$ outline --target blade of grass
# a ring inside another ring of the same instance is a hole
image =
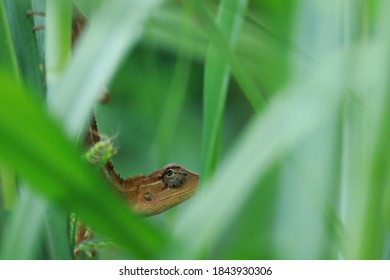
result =
[[[143,42],[147,44],[150,43],[154,45],[158,44],[161,48],[166,48],[174,53],[179,52],[186,54],[189,56],[198,58],[203,60],[204,59],[208,44],[207,36],[203,34],[202,30],[193,17],[186,12],[184,14],[181,9],[174,6],[164,5],[154,14],[143,35]],[[177,26],[180,26],[181,30],[186,30],[186,32],[177,37]],[[189,2],[184,2],[187,8]]]
[[[48,101],[52,99],[53,91],[67,64],[71,51],[71,37],[72,15],[71,16],[72,8],[72,3],[68,0],[53,0],[51,1],[47,1],[46,7],[45,26],[45,40],[46,50],[45,55],[46,71],[47,89],[48,87],[47,97]]]
[[[46,71],[47,93],[47,99],[50,99],[54,89],[67,65],[71,51],[71,37],[72,15],[72,3],[68,0],[55,0],[46,2],[45,25],[45,57]],[[47,210],[45,225],[48,246],[47,246],[50,258],[59,259],[72,259],[69,239],[68,237],[69,233],[66,226],[69,222],[69,214],[64,211],[60,211],[55,205],[48,205],[49,212]]]
[[[204,104],[203,133],[203,180],[207,180],[214,172],[218,161],[220,138],[222,127],[222,122],[226,100],[228,85],[230,77],[230,69],[224,57],[216,46],[212,45],[209,49],[206,57],[204,79],[204,96],[203,100]],[[247,1],[235,1],[225,0],[220,3],[216,23],[220,30],[227,40],[229,49],[233,49],[236,42],[241,25],[246,11]]]
[[[3,196],[3,201],[4,209],[9,210],[13,209],[14,207],[15,202],[16,198],[16,183],[15,176],[14,172],[3,165],[0,166],[1,186],[3,191],[2,198]]]
[[[101,15],[100,19],[104,18],[103,19],[103,22],[100,22],[101,26],[107,27],[105,35],[104,33],[100,33],[101,29],[95,29],[95,35],[92,34],[92,42],[90,39],[89,44],[94,46],[92,47],[87,47],[88,50],[92,49],[96,49],[95,43],[95,37],[94,36],[98,33],[100,37],[101,40],[108,39],[105,37],[107,34],[111,34],[110,30],[116,30],[118,29],[122,31],[116,34],[117,37],[114,36],[114,42],[112,46],[111,44],[111,48],[114,52],[116,56],[117,55],[119,54],[114,51],[118,50],[115,48],[118,46],[122,47],[120,49],[119,56],[122,55],[126,48],[123,43],[122,36],[124,31],[125,33],[124,26],[122,29],[117,27],[114,23],[112,26],[112,18],[118,19],[117,18],[117,13],[121,14],[120,18],[124,24],[125,27],[126,25],[126,32],[128,31],[127,26],[129,26],[125,23],[129,23],[128,19],[133,17],[128,17],[127,13],[130,9],[134,14],[137,9],[132,5],[124,1],[116,1],[116,5],[115,3],[110,3],[110,7],[115,7],[111,9],[112,13],[107,13],[111,16],[107,17],[109,18],[105,17],[107,9],[106,11],[104,8],[100,14]],[[104,215],[110,215],[110,211],[114,217],[104,219],[110,221],[114,224],[116,224],[116,226],[114,225],[108,226],[109,223],[102,223],[102,219],[100,217],[96,217],[96,215],[97,211],[92,210],[98,206],[96,205],[101,205],[101,202],[94,202],[96,203],[91,202],[91,198],[90,196],[88,200],[88,195],[84,193],[85,192],[80,189],[78,190],[85,194],[83,195],[76,195],[77,198],[78,196],[81,200],[85,200],[82,204],[81,201],[78,206],[84,209],[79,209],[80,214],[85,217],[85,216],[89,218],[90,219],[85,219],[96,225],[97,224],[98,229],[102,227],[101,232],[103,233],[107,233],[107,229],[110,231],[115,232],[117,233],[112,234],[107,234],[111,236],[112,236],[114,240],[119,236],[119,232],[123,232],[124,231],[119,229],[122,227],[129,227],[128,223],[123,221],[128,219],[131,220],[132,215],[119,215],[114,213],[118,210],[113,209],[112,205],[116,205],[116,203],[112,204],[111,205],[110,210],[106,211]],[[161,241],[155,242],[158,238],[159,241],[161,235],[153,230],[152,231],[148,230],[146,226],[144,225],[140,225],[139,222],[138,223],[136,219],[132,222],[133,224],[133,233],[129,235],[127,235],[128,237],[133,235],[133,234],[137,235],[143,239],[143,241],[141,240],[136,241],[139,238],[135,237],[134,239],[131,246],[128,244],[124,246],[127,247],[129,251],[131,251],[130,247],[134,248],[133,244],[134,245],[139,248],[143,247],[143,245],[139,246],[142,242],[147,248],[143,248],[139,250],[133,250],[133,254],[136,256],[143,256],[144,258],[149,257],[152,253],[152,248],[155,248],[156,244],[157,244],[161,243],[159,242]],[[98,186],[96,190],[96,184],[89,184],[90,186],[94,186],[94,189],[90,189],[90,190],[92,194],[90,194],[91,196],[96,198],[98,196],[101,198],[107,196],[104,194],[100,194],[99,196]],[[150,11],[146,8],[146,6],[150,8],[150,7],[154,5],[149,5],[141,4],[142,7],[146,9],[146,13],[142,13],[136,15],[141,15],[141,17],[135,17],[135,22],[139,22],[136,20],[143,20],[145,15],[146,14]],[[116,63],[112,63],[109,58],[106,59],[109,60],[109,64],[113,67],[106,69],[103,67],[105,75],[112,75],[113,68],[115,64]],[[68,201],[68,206],[73,209],[78,208],[77,203]],[[76,96],[80,97],[82,99],[78,93],[80,91],[72,92],[74,91],[69,91],[65,93],[69,92],[73,94],[73,97]],[[105,54],[109,53],[106,48],[102,47],[100,51]],[[81,122],[77,123],[78,127],[73,131],[78,131],[82,124],[81,125]],[[68,83],[73,85],[73,79],[71,76],[68,81]],[[80,62],[80,60],[74,60],[78,62],[80,65],[80,63],[84,65],[85,61],[84,62]],[[62,179],[59,180],[63,182],[65,186],[66,184],[66,180]],[[89,66],[90,68],[88,69],[98,69],[94,66]],[[72,186],[78,186],[73,183],[68,184]],[[70,74],[76,76],[80,73],[73,73],[75,74]],[[70,110],[67,109],[69,114],[72,115]],[[80,101],[79,104],[85,104],[84,102]],[[91,79],[95,82],[95,76]],[[126,5],[127,6],[125,10],[122,8]],[[118,60],[114,60],[114,62],[118,63],[119,57]],[[47,133],[41,132],[43,136]],[[118,242],[123,244],[124,244],[123,239],[122,242],[120,241]],[[87,107],[91,107],[91,104],[88,104]],[[61,108],[65,108],[63,106],[63,104],[61,104]],[[59,96],[54,94],[55,98]],[[85,111],[84,113],[85,117],[87,114]],[[49,138],[47,139],[52,138],[47,135],[45,135]],[[130,5],[134,9],[129,8]],[[56,191],[60,191],[59,187]],[[81,81],[86,83],[86,80]],[[156,4],[156,2],[153,2],[152,4]],[[125,39],[129,37],[130,36],[125,36],[126,38]],[[98,20],[94,22],[99,22],[99,20]],[[135,23],[132,20],[131,23]],[[97,95],[97,92],[95,92],[95,95]],[[72,172],[68,173],[72,175]],[[47,191],[45,195],[48,195]],[[68,95],[64,98],[69,97]],[[125,235],[121,234],[123,238],[123,236]],[[116,23],[119,23],[117,22],[113,21]],[[108,25],[105,23],[109,23]],[[18,158],[14,158],[15,160]],[[58,161],[59,163],[62,161]],[[63,204],[67,204],[66,202]],[[149,4],[151,4],[151,3],[150,1]],[[91,60],[88,61],[91,62]],[[42,185],[45,186],[45,184]],[[122,220],[122,222],[119,221]],[[53,182],[55,181],[54,179]],[[48,190],[47,188],[46,191]],[[122,218],[117,218],[120,217]]]
[[[59,260],[63,260],[72,259],[72,252],[70,243],[69,232],[69,214],[65,211],[54,205],[49,205],[50,208],[46,211],[45,216],[46,217],[45,226],[47,241],[46,243],[48,247],[49,257],[50,259]]]
[[[378,17],[371,18],[372,7],[368,8],[373,2],[365,2],[364,23],[361,34],[361,39],[365,48],[354,60],[354,69],[351,73],[353,82],[351,96],[347,101],[344,107],[344,148],[343,179],[344,189],[342,207],[346,233],[344,239],[346,250],[342,257],[348,259],[378,259],[385,257],[387,229],[385,225],[386,221],[385,209],[389,209],[384,198],[388,192],[389,184],[387,174],[389,164],[388,157],[389,153],[386,140],[389,132],[388,122],[389,98],[388,84],[389,62],[388,50],[390,46],[390,42],[386,26],[390,23],[385,12],[389,7],[387,1],[382,1],[378,7]],[[378,43],[375,47],[370,49],[374,41]]]
[[[182,51],[179,52],[170,89],[166,97],[166,102],[159,122],[156,140],[156,150],[158,157],[159,166],[166,164],[168,160],[167,156],[171,150],[171,144],[174,137],[176,128],[179,122],[181,110],[182,110],[187,91],[187,88],[190,77],[191,67],[191,63],[190,59],[184,56]],[[182,25],[180,29],[180,34],[176,37],[183,38],[188,32],[188,26]],[[181,12],[188,16],[188,9],[186,9]],[[179,41],[183,43],[184,39]]]
[[[228,62],[230,67],[233,74],[255,111],[259,113],[261,106],[265,104],[266,99],[264,95],[260,92],[258,88],[250,74],[246,70],[236,56],[231,50],[230,45],[216,25],[212,17],[207,10],[206,6],[201,4],[201,2],[197,1],[192,1],[193,6],[202,23],[205,30],[208,35],[210,40],[214,45],[221,53]]]
[[[339,74],[343,72],[342,55],[338,54],[326,61],[313,72],[313,76],[305,79],[304,83],[292,84],[277,96],[263,114],[256,117],[247,128],[235,147],[220,166],[215,175],[190,203],[189,207],[183,211],[177,222],[176,235],[178,244],[186,244],[186,249],[176,249],[181,253],[180,257],[189,258],[196,258],[207,243],[212,243],[219,238],[226,226],[237,218],[236,214],[245,202],[256,182],[263,176],[266,171],[280,156],[306,137],[314,129],[323,124],[337,112],[342,84]],[[261,148],[261,152],[254,156],[254,151],[258,151]],[[289,129],[278,129],[282,126]],[[207,223],[203,220],[207,216]]]
[[[9,0],[5,0],[3,1],[9,25],[9,31],[11,36],[18,65],[18,69],[20,72],[20,77],[24,80],[26,84],[30,86],[34,89],[34,93],[38,93],[42,97],[44,86],[44,81],[42,68],[37,49],[36,39],[32,31],[33,26],[32,19],[26,18],[26,12],[31,9],[31,0],[25,0],[15,1]],[[34,69],[34,72],[29,70]]]
[[[260,87],[262,91],[272,94],[273,90],[278,89],[286,80],[289,60],[286,54],[290,53],[298,61],[307,66],[312,59],[300,49],[292,41],[288,34],[284,35],[280,33],[280,28],[275,27],[273,14],[269,15],[260,13],[252,8],[257,4],[251,4],[251,8],[246,15],[235,50],[235,53],[240,62],[248,71],[252,76],[253,82]],[[143,36],[143,43],[147,45],[157,45],[161,48],[174,53],[179,52],[192,57],[201,61],[205,59],[209,44],[210,44],[209,34],[204,27],[204,22],[194,15],[189,16],[181,11],[183,5],[174,5],[170,2],[171,5],[165,5],[154,14],[151,22],[147,27],[146,31]],[[283,18],[284,29],[290,30],[291,21],[290,18],[293,18],[295,7],[298,3],[287,4],[286,11],[280,11],[277,9],[284,9],[278,5],[273,12],[278,16]],[[189,31],[181,36],[177,36],[177,25]],[[254,18],[259,14],[259,19]],[[188,0],[186,4],[191,3]]]
[[[45,71],[45,39],[45,33],[44,29],[40,30],[35,31],[35,36],[37,41],[37,45],[39,54],[39,58],[41,62],[40,68],[41,68],[44,73]],[[31,10],[33,11],[44,12],[46,9],[46,1],[36,0],[31,0]],[[36,15],[37,16],[32,16],[32,20],[31,21],[32,23],[31,28],[45,25],[45,17]]]
[[[1,68],[8,68],[13,75],[17,78],[19,78],[19,71],[16,57],[12,41],[10,32],[7,21],[6,14],[6,10],[4,6],[4,0],[0,4],[0,50],[1,48],[0,56]]]
[[[314,259],[329,258],[332,253],[334,257],[338,247],[334,248],[330,245],[339,244],[339,222],[335,213],[339,191],[338,165],[339,160],[338,149],[338,116],[337,112],[321,127],[317,128],[313,134],[306,137],[303,143],[291,152],[290,156],[281,163],[280,182],[277,186],[280,193],[277,200],[275,225],[273,229],[274,235],[273,243],[279,252],[279,257],[283,259]],[[341,35],[339,7],[333,3],[305,1],[300,1],[296,11],[296,18],[293,30],[293,39],[312,59],[305,62],[313,65],[313,61],[320,60],[339,48],[339,39]],[[305,66],[295,56],[290,65],[292,76],[298,75],[303,80],[305,71],[310,71],[309,65]],[[345,74],[345,81],[350,78]],[[314,25],[316,32],[312,32]],[[310,231],[301,230],[310,228]]]
[[[386,12],[390,7],[389,1],[380,1],[378,7],[378,16],[374,28],[374,35],[377,40],[383,42],[384,46],[377,51],[375,56],[369,58],[372,63],[371,67],[357,67],[357,69],[365,69],[366,72],[357,72],[362,77],[355,82],[363,89],[361,93],[363,97],[370,96],[366,101],[366,121],[365,125],[368,133],[367,139],[370,146],[366,147],[367,155],[367,159],[365,167],[366,179],[364,188],[365,200],[362,206],[363,212],[362,220],[358,235],[358,249],[356,257],[360,259],[381,259],[385,254],[386,231],[384,211],[387,207],[383,198],[390,187],[388,179],[388,172],[390,165],[390,150],[388,138],[390,134],[390,94],[388,76],[390,72],[389,56],[390,42],[390,38],[386,27],[390,23],[389,18]],[[371,88],[375,88],[375,94],[372,94]],[[375,69],[375,71],[370,71],[367,69]],[[367,87],[361,87],[365,83]],[[366,61],[362,60],[362,64]]]
[[[367,183],[367,198],[364,208],[363,222],[361,230],[361,245],[357,255],[358,259],[380,259],[384,257],[385,234],[386,234],[384,210],[385,208],[383,196],[386,194],[386,190],[390,188],[390,183],[387,176],[390,164],[390,152],[388,138],[390,134],[390,126],[388,121],[390,118],[390,91],[387,89],[381,112],[380,128],[379,129],[372,157],[372,163],[369,169],[369,177]]]
[[[88,26],[76,45],[74,55],[59,84],[54,90],[53,99],[49,101],[51,111],[63,122],[65,129],[71,136],[75,136],[84,125],[95,101],[99,98],[126,52],[134,46],[142,33],[145,22],[149,17],[152,11],[160,4],[161,0],[133,1],[116,0],[103,2],[91,21],[93,23]]]
[[[121,59],[126,53],[126,51],[134,45],[142,31],[144,23],[153,9],[159,5],[159,1],[130,2],[126,1],[116,0],[117,1],[105,2],[92,19],[93,24],[88,26],[78,42],[73,59],[70,64],[68,69],[64,72],[61,80],[59,84],[53,86],[53,96],[49,96],[49,107],[54,114],[59,116],[70,135],[75,136],[82,128],[95,100],[97,100],[105,85],[107,85]],[[143,242],[149,242],[145,235]]]
[[[162,244],[163,237],[160,232],[153,228],[130,212],[125,210],[125,206],[111,192],[109,187],[105,185],[86,163],[82,161],[79,154],[63,135],[59,127],[52,122],[43,108],[30,98],[24,89],[20,88],[8,74],[0,71],[0,79],[4,82],[0,83],[0,91],[6,94],[0,95],[0,103],[4,106],[0,113],[0,159],[31,183],[31,187],[43,194],[49,199],[69,209],[80,213],[83,219],[95,226],[97,230],[111,237],[135,256],[142,258],[151,258]]]
[[[39,197],[35,194],[33,194],[28,190],[24,190],[18,203],[18,207],[15,211],[11,219],[9,219],[5,225],[7,229],[6,233],[3,237],[0,255],[0,259],[15,260],[32,259],[36,258],[35,252],[42,244],[41,234],[43,230],[44,217],[47,210],[47,204]],[[20,229],[28,229],[27,234],[20,235]]]
[[[189,60],[183,57],[179,57],[176,66],[172,84],[170,91],[167,95],[166,102],[161,118],[160,124],[158,126],[156,145],[156,149],[159,156],[159,165],[164,165],[167,161],[167,157],[170,151],[172,140],[175,134],[175,128],[179,120],[180,113],[182,109],[186,94],[186,89],[190,75],[191,65]]]
[[[9,69],[10,73],[19,81],[19,71],[15,54],[11,37],[5,13],[4,3],[0,1],[0,49],[2,50],[0,53],[0,58],[1,68]],[[3,199],[4,208],[9,210],[13,208],[15,202],[16,196],[16,187],[15,176],[14,172],[3,165],[0,164],[0,171],[1,185],[3,193],[2,197]]]
[[[22,199],[19,199],[14,210],[10,215],[4,228],[3,244],[7,244],[4,250],[0,253],[3,258],[20,259],[29,259],[34,257],[40,235],[46,212],[41,209],[47,209],[47,204],[28,191],[25,191]],[[20,75],[29,82],[37,89],[42,90],[42,73],[36,65],[39,61],[36,50],[35,42],[32,33],[32,26],[29,26],[29,21],[25,16],[27,10],[30,10],[29,1],[22,0],[17,2],[3,1],[6,4],[9,26],[5,29],[13,31],[13,40],[8,42],[12,48],[19,56],[17,60],[18,66],[12,71],[19,81]],[[15,183],[12,185],[4,185],[7,189],[9,193],[15,193]],[[7,179],[14,180],[14,175],[6,174],[2,179]],[[33,217],[34,226],[31,226],[29,217]],[[28,58],[22,55],[28,53]],[[19,73],[18,69],[21,69],[21,73]],[[19,36],[22,34],[26,36]]]

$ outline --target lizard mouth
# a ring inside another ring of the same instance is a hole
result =
[[[179,192],[168,195],[161,200],[161,201],[165,201],[164,200],[177,197],[186,196],[188,195],[188,198],[192,195],[190,194],[195,192],[197,188],[193,188],[188,190],[187,190],[183,192]]]

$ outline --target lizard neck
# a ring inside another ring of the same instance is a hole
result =
[[[109,160],[104,166],[104,173],[111,186],[119,193],[133,210],[143,216],[150,216],[158,214],[167,210],[177,205],[191,197],[195,192],[197,188],[199,179],[198,175],[176,164],[169,164],[147,175],[140,175],[123,179],[115,170],[111,162]],[[99,142],[100,138],[95,118],[93,116],[90,126],[89,134],[86,140],[88,146]]]

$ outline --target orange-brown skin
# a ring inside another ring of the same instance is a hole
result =
[[[105,176],[114,190],[122,196],[132,210],[145,217],[155,215],[165,211],[173,207],[190,198],[195,192],[197,188],[199,179],[199,175],[188,170],[176,164],[169,164],[160,169],[154,171],[148,175],[140,175],[126,178],[122,178],[114,169],[112,164],[109,160],[103,167]],[[95,119],[93,116],[85,141],[86,146],[90,146],[100,141],[100,138]],[[83,223],[78,223],[76,231],[75,243],[77,244],[85,240],[91,239],[93,235],[86,227]],[[78,249],[75,248],[75,257],[78,253]]]
[[[105,174],[111,185],[124,199],[132,210],[141,215],[146,217],[158,214],[167,210],[177,205],[191,197],[195,192],[197,188],[199,179],[199,175],[188,170],[176,164],[169,164],[147,175],[141,175],[122,179],[114,170],[111,163],[109,161],[105,167]],[[75,242],[77,244],[84,240],[88,240],[92,238],[94,234],[90,233],[82,222],[77,225]],[[75,253],[77,256],[77,248]]]
[[[124,199],[134,211],[144,216],[151,216],[161,213],[191,197],[197,188],[199,179],[199,175],[188,170],[177,164],[169,164],[147,175],[141,175],[132,177],[124,178],[117,174],[111,162],[107,162],[104,167],[104,173],[111,185]],[[87,139],[86,140],[88,146],[98,142],[100,139],[95,119],[94,117],[91,122]]]
[[[150,216],[158,214],[165,211],[174,206],[186,200],[192,196],[197,188],[199,177],[198,175],[176,164],[169,164],[155,171],[148,175],[144,175],[126,178],[122,181],[120,185],[115,186],[134,211],[144,216]]]

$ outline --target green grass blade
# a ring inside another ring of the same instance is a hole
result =
[[[70,235],[69,226],[70,221],[69,217],[69,213],[58,207],[49,204],[50,209],[45,214],[46,219],[45,223],[45,227],[46,233],[45,237],[47,241],[48,251],[49,259],[59,260],[63,260],[72,259],[72,249],[69,236]]]
[[[1,68],[8,68],[15,77],[19,77],[19,71],[17,61],[9,28],[5,12],[4,1],[0,2],[0,50],[1,48],[0,57],[0,64]]]
[[[158,43],[159,46],[175,53],[183,53],[203,60],[205,56],[209,42],[201,27],[195,19],[181,9],[176,6],[172,6],[164,5],[154,14],[143,35],[143,43],[154,45]],[[177,37],[177,26],[180,26],[180,30],[185,30],[186,32]],[[185,8],[187,7],[189,2],[186,2]]]
[[[104,88],[109,82],[120,62],[128,50],[133,47],[141,35],[145,22],[148,18],[153,10],[162,2],[158,0],[138,1],[132,1],[117,0],[104,2],[91,20],[92,24],[88,26],[75,48],[74,56],[57,87],[53,91],[53,99],[49,101],[51,111],[63,121],[66,131],[71,135],[76,135],[86,122],[92,108],[92,106],[102,93]]]
[[[1,165],[0,168],[1,183],[1,187],[3,191],[2,194],[4,209],[8,210],[13,209],[15,203],[16,197],[16,183],[15,176],[14,172],[3,165]]]
[[[69,61],[71,50],[72,5],[71,1],[67,0],[46,1],[45,18],[44,24],[45,28],[45,58],[46,72],[47,94],[47,98],[50,99],[53,91]],[[69,234],[67,226],[69,222],[69,214],[64,211],[60,211],[56,206],[50,204],[50,211],[47,212],[45,226],[49,257],[53,259],[72,259],[69,239],[68,236]]]
[[[72,16],[72,3],[68,0],[54,0],[52,1],[47,1],[46,7],[45,24],[45,35],[46,43],[45,41],[46,49],[45,55],[46,71],[46,78],[48,90],[48,100],[52,99],[53,90],[58,82],[65,68],[70,57],[71,49],[71,38]]]
[[[35,252],[42,246],[43,242],[42,236],[44,219],[47,210],[47,205],[41,198],[27,190],[22,193],[20,200],[18,202],[18,206],[11,217],[5,225],[7,230],[4,235],[1,244],[0,259],[13,259],[17,260],[24,259],[34,259],[37,257]],[[21,234],[19,231],[23,229],[27,230],[27,234]]]
[[[368,68],[369,64],[362,60],[362,69],[375,69],[375,71],[366,71],[361,78],[356,80],[356,84],[359,88],[362,97],[368,96],[372,97],[366,103],[365,111],[366,122],[364,127],[368,133],[367,140],[371,145],[365,149],[367,157],[364,166],[364,170],[367,175],[363,192],[365,200],[361,206],[364,212],[363,213],[358,243],[357,259],[382,259],[389,249],[385,246],[387,242],[386,237],[388,233],[386,226],[386,214],[383,210],[387,209],[384,197],[389,190],[390,185],[388,172],[390,165],[390,148],[389,144],[390,126],[390,84],[388,80],[388,76],[390,72],[389,54],[390,44],[390,37],[385,27],[390,23],[388,15],[385,11],[389,9],[390,5],[388,1],[380,1],[378,7],[378,16],[374,26],[374,37],[384,45],[376,52],[376,56],[370,56],[371,67]],[[369,90],[374,83],[376,85],[374,93]]]
[[[223,33],[217,27],[211,16],[208,12],[206,7],[199,2],[194,0],[194,8],[198,14],[203,24],[205,30],[208,35],[210,40],[214,45],[221,53],[228,62],[231,69],[232,73],[242,89],[255,111],[260,111],[260,108],[264,105],[265,101],[265,97],[259,90],[255,82],[251,76],[248,72],[243,66],[241,62],[237,57],[232,51],[228,42],[224,37]]]
[[[203,152],[204,160],[202,176],[203,174],[203,180],[207,180],[214,172],[218,161],[220,138],[228,85],[230,77],[230,69],[224,57],[216,46],[211,45],[206,56],[204,80],[204,97],[203,140]],[[225,36],[228,42],[228,47],[233,49],[238,37],[238,33],[246,11],[247,1],[222,1],[219,8],[216,23],[220,30]]]
[[[41,96],[44,88],[43,67],[38,55],[38,51],[35,37],[32,31],[33,26],[31,18],[26,17],[26,12],[31,9],[31,0],[25,0],[15,1],[9,0],[4,0],[3,2],[9,24],[9,29],[11,36],[18,65],[18,68],[20,76],[27,85],[32,87],[36,91],[33,91]],[[34,68],[34,72],[30,70]]]
[[[15,54],[11,37],[8,25],[3,2],[0,2],[0,64],[0,68],[7,69],[11,72],[16,79],[19,79],[19,71]],[[2,198],[3,198],[4,209],[12,209],[14,205],[16,197],[16,188],[15,175],[12,170],[9,169],[3,165],[0,164],[0,168],[1,188],[3,192]]]
[[[40,235],[45,217],[45,212],[41,209],[48,209],[46,203],[29,192],[25,191],[22,199],[18,196],[15,209],[11,212],[3,233],[4,237],[3,243],[7,245],[4,251],[0,253],[3,258],[8,258],[29,259],[34,257],[38,247],[37,239],[40,239]],[[12,39],[8,43],[18,56],[15,60],[18,65],[9,73],[16,72],[15,76],[19,80],[21,76],[25,81],[38,90],[42,92],[43,86],[42,70],[38,66],[39,60],[34,38],[32,34],[32,26],[26,15],[27,10],[30,10],[31,3],[25,0],[19,1],[3,1],[6,7],[9,29],[12,33]],[[13,201],[16,196],[15,183],[11,184],[3,184],[8,193],[13,193]],[[2,179],[8,179],[14,181],[14,175],[10,174],[3,174]],[[29,216],[33,219],[34,226],[31,225]],[[19,187],[22,192],[25,185]],[[6,199],[11,201],[11,198]]]
[[[167,95],[165,106],[161,116],[161,120],[158,127],[156,145],[159,161],[159,166],[166,164],[170,152],[172,148],[172,140],[175,136],[175,129],[179,120],[181,110],[182,110],[186,94],[186,90],[190,75],[191,65],[189,60],[183,57],[179,57],[177,62],[170,92]]]
[[[198,257],[200,252],[209,241],[211,245],[220,237],[227,225],[233,222],[240,208],[242,208],[257,182],[281,155],[293,147],[295,143],[302,141],[309,133],[319,126],[323,125],[337,110],[342,82],[338,77],[342,71],[341,56],[336,56],[317,68],[312,77],[305,80],[303,84],[292,84],[265,110],[263,114],[256,117],[246,130],[231,153],[221,165],[214,176],[190,203],[189,207],[182,214],[177,223],[177,238],[187,245],[183,253],[184,258]],[[289,129],[279,129],[282,125]]]
[[[134,30],[142,29],[142,25],[148,14],[150,6],[143,4],[126,3],[125,1],[117,1],[109,4],[109,8],[103,7],[101,11],[93,20],[93,25],[90,30],[86,30],[86,37],[80,41],[80,51],[76,47],[76,52],[68,70],[64,73],[64,77],[60,80],[70,48],[70,13],[63,13],[63,5],[67,5],[66,10],[70,11],[67,3],[53,1],[48,5],[46,26],[61,27],[57,30],[53,28],[47,29],[47,60],[48,80],[50,93],[49,98],[49,108],[57,114],[59,109],[64,110],[65,114],[62,118],[80,117],[80,115],[85,119],[92,105],[100,93],[105,81],[107,82],[130,44],[135,42],[138,36],[137,32],[130,32],[125,26],[138,26]],[[139,13],[137,18],[130,16],[125,12],[140,12],[139,7],[145,7],[144,13]],[[79,131],[83,122],[79,120],[74,123],[78,126],[73,129],[73,133]],[[79,116],[73,113],[79,108]],[[75,83],[76,77],[80,78],[79,83]],[[64,120],[65,126],[69,125],[69,121]],[[64,105],[64,100],[72,102]],[[95,46],[100,44],[101,50]],[[61,81],[57,88],[57,80]],[[89,99],[89,103],[85,102],[85,98]],[[96,73],[95,69],[102,69]],[[73,107],[66,109],[66,105]],[[107,46],[107,41],[112,44]],[[117,26],[123,26],[122,30]],[[96,52],[91,52],[92,48]],[[96,60],[96,56],[101,58]],[[80,77],[81,72],[84,77]],[[106,58],[102,57],[107,54]]]
[[[36,43],[38,50],[39,58],[41,62],[40,68],[41,68],[44,73],[45,67],[45,30],[43,29],[35,32],[36,42],[38,43]],[[31,0],[31,10],[34,11],[39,11],[43,12],[46,11],[46,1],[36,0]],[[30,21],[28,22],[31,22],[31,28],[40,26],[44,26],[46,20],[44,16],[40,16],[36,15],[38,16],[32,16]]]
[[[0,95],[0,102],[4,108],[0,112],[0,160],[12,168],[30,183],[33,188],[43,194],[49,199],[71,210],[77,211],[85,220],[95,226],[97,230],[111,237],[135,256],[142,258],[151,258],[162,243],[162,237],[161,233],[125,209],[119,199],[115,198],[109,189],[82,159],[79,154],[63,135],[59,127],[50,120],[45,110],[27,95],[26,91],[20,88],[8,74],[1,72],[0,79],[3,81],[0,86],[0,91],[6,94]],[[133,242],[128,242],[129,238]]]
[[[390,126],[388,121],[390,118],[390,91],[387,90],[381,113],[380,125],[372,157],[372,163],[369,169],[369,176],[367,184],[367,200],[364,206],[364,214],[362,224],[361,245],[357,257],[360,259],[379,259],[383,258],[386,233],[385,214],[384,209],[388,209],[385,206],[383,197],[390,187],[390,183],[388,180],[388,174],[390,163],[390,151],[388,137],[390,134]]]
[[[390,42],[386,26],[390,23],[385,11],[389,8],[388,1],[380,1],[375,5],[377,16],[372,17],[375,13],[371,14],[373,7],[368,7],[374,3],[364,2],[364,20],[361,33],[361,38],[366,48],[356,56],[352,80],[353,80],[351,93],[344,106],[344,141],[343,146],[344,150],[343,159],[344,157],[343,174],[344,194],[341,206],[346,232],[344,237],[345,251],[343,257],[347,259],[380,259],[388,256],[388,227],[386,223],[388,206],[386,197],[389,192],[388,172],[389,168],[389,153],[388,142],[389,128],[388,124],[389,112],[389,85],[388,81],[389,65],[389,58],[388,51],[390,47]]]

